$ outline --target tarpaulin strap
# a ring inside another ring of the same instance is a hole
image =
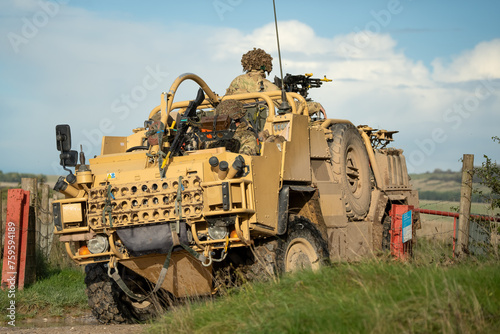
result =
[[[164,280],[166,276],[170,261],[172,252],[174,246],[172,246],[169,251],[166,258],[162,268],[157,282],[154,288],[150,293],[145,296],[139,296],[130,290],[123,280],[120,276],[116,267],[113,271],[115,272],[111,273],[111,266],[108,267],[108,274],[129,297],[140,302],[144,301],[159,290],[162,285]]]
[[[175,210],[179,217],[179,220],[183,219],[182,218],[182,191],[184,190],[184,186],[182,182],[182,176],[179,176],[177,192],[175,203]]]
[[[113,228],[112,208],[111,199],[115,199],[111,191],[111,184],[108,183],[107,192],[107,196],[105,202],[105,203],[102,214],[102,221],[104,225],[105,220],[106,212],[108,213],[110,228]]]

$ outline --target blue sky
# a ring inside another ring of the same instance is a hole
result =
[[[100,153],[100,135],[127,136],[133,128],[140,127],[151,109],[159,104],[161,92],[167,90],[178,75],[188,71],[199,75],[221,96],[232,79],[241,73],[240,56],[253,47],[261,47],[274,56],[274,67],[271,78],[279,74],[273,19],[272,1],[226,0],[159,1],[91,0],[15,0],[0,2],[0,170],[53,174],[61,174],[55,143],[54,126],[65,122],[72,126],[74,149],[82,145],[89,157]],[[293,1],[276,0],[284,68],[284,72],[297,74],[311,72],[318,76],[327,75],[335,80],[311,92],[310,96],[324,105],[329,118],[346,118],[357,124],[367,124],[375,128],[400,131],[393,146],[404,148],[410,172],[432,171],[436,168],[460,170],[460,156],[466,153],[476,154],[476,164],[481,164],[483,153],[500,161],[499,147],[490,138],[500,134],[500,26],[498,1],[452,1],[408,0],[365,1]],[[195,87],[187,85],[177,98],[189,99],[194,97]]]

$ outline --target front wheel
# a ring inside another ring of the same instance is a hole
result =
[[[104,324],[115,324],[141,322],[146,321],[156,316],[160,308],[158,301],[157,296],[153,296],[142,302],[137,302],[130,299],[107,273],[107,269],[104,263],[88,264],[85,269],[86,275],[85,280],[88,303],[94,316],[96,317],[98,321]],[[125,275],[125,281],[130,284],[133,280],[133,285],[137,287],[137,282],[141,281],[129,275]],[[147,293],[143,289],[142,293]]]

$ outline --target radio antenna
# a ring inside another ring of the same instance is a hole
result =
[[[274,17],[275,21],[275,27],[277,42],[278,54],[280,70],[281,82],[281,90],[282,100],[281,104],[278,109],[279,113],[283,113],[287,112],[291,108],[287,101],[286,95],[284,87],[283,74],[281,56],[279,40],[278,28],[276,11],[275,0],[273,0]]]

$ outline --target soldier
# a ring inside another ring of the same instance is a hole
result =
[[[229,87],[226,91],[226,95],[254,92],[265,92],[279,90],[281,89],[270,81],[266,79],[266,71],[268,75],[272,70],[272,63],[273,57],[260,48],[254,48],[243,55],[241,61],[243,69],[246,73],[235,78],[231,83]],[[320,103],[311,101],[307,102],[310,117],[321,112],[326,119],[326,114],[324,109]],[[281,105],[281,99],[275,102],[276,106]]]
[[[241,63],[246,74],[240,75],[233,80],[226,92],[226,95],[230,95],[242,93],[255,92],[261,92],[279,90],[279,88],[270,81],[266,79],[266,71],[268,75],[272,70],[272,57],[262,49],[258,48],[258,49],[255,48],[249,51],[242,56]]]
[[[233,99],[228,99],[223,101],[217,106],[216,111],[217,115],[223,115],[227,114],[235,123],[237,127],[233,139],[239,143],[238,154],[257,155],[259,151],[259,147],[257,141],[257,137],[252,129],[244,118],[246,112],[243,107],[243,103]]]

